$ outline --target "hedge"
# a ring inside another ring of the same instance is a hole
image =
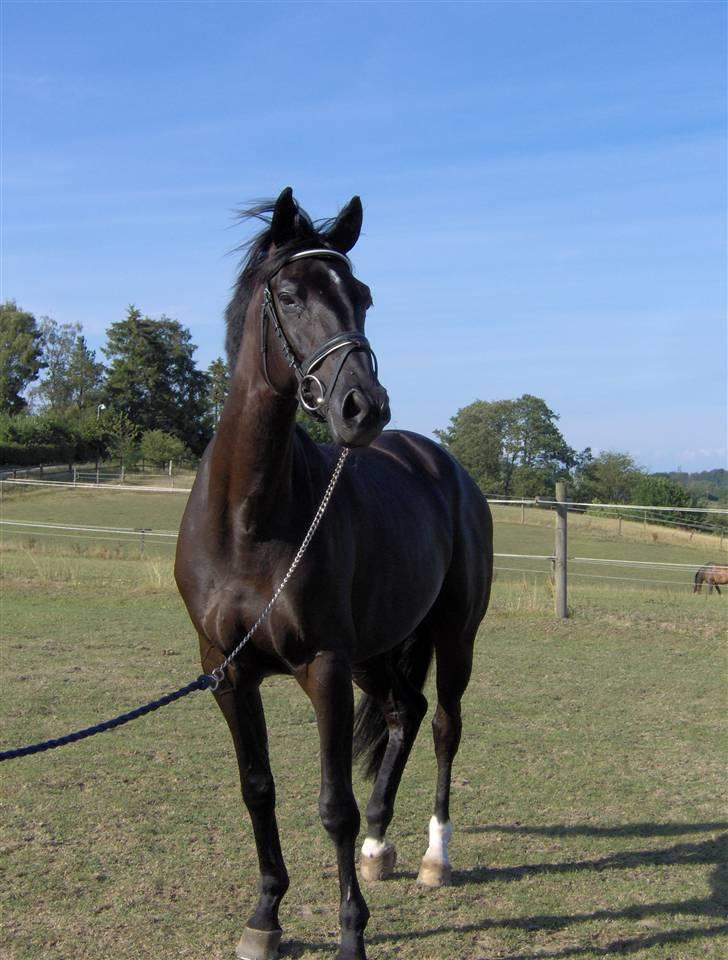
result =
[[[69,463],[73,461],[76,450],[74,444],[49,444],[25,445],[6,441],[0,443],[0,465],[31,466],[61,462]]]

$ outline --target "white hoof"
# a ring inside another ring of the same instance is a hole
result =
[[[440,887],[451,884],[451,870],[448,852],[448,844],[452,834],[452,825],[449,821],[441,824],[434,815],[429,822],[429,846],[423,858],[418,877],[418,882],[429,887]]]
[[[396,862],[396,849],[394,845],[389,843],[367,839],[363,846],[360,859],[360,871],[362,879],[368,881],[384,880],[390,877],[393,873]]]

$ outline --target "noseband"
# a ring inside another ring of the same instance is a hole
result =
[[[327,340],[306,359],[299,361],[280,320],[270,288],[270,282],[279,270],[291,262],[312,257],[341,260],[351,269],[351,262],[344,254],[325,248],[317,248],[293,254],[280,265],[267,279],[264,289],[261,319],[261,348],[264,376],[267,383],[275,393],[281,395],[270,379],[268,371],[267,352],[268,326],[272,324],[275,334],[280,340],[283,353],[289,365],[293,369],[298,381],[297,396],[304,410],[313,418],[325,421],[330,398],[345,363],[353,351],[362,350],[368,353],[371,359],[375,378],[378,374],[376,357],[365,335],[356,331],[348,331],[337,334]],[[329,385],[325,386],[313,372],[329,355],[344,350]]]

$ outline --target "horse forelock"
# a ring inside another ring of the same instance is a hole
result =
[[[262,200],[245,209],[238,211],[237,218],[241,221],[256,219],[266,223],[266,227],[234,251],[244,253],[233,289],[233,295],[225,311],[226,329],[225,345],[229,369],[233,369],[241,344],[246,316],[254,293],[258,285],[279,269],[291,255],[312,247],[327,245],[329,232],[335,222],[335,218],[314,222],[297,204],[296,235],[287,243],[272,251],[271,223],[276,200]]]

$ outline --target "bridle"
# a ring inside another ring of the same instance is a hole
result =
[[[282,325],[270,287],[271,280],[285,265],[298,260],[314,257],[341,260],[351,269],[351,262],[343,253],[326,248],[316,248],[292,254],[268,276],[264,287],[261,317],[261,348],[263,371],[266,382],[277,395],[286,396],[273,385],[269,376],[267,355],[268,326],[272,324],[275,334],[280,340],[283,353],[289,365],[294,371],[298,381],[297,396],[304,410],[313,418],[325,421],[330,399],[344,365],[353,351],[362,350],[370,355],[375,378],[378,368],[376,357],[366,336],[358,331],[346,331],[335,335],[327,340],[308,357],[299,362],[293,346]],[[333,376],[327,387],[313,372],[326,358],[337,351],[343,351]]]

